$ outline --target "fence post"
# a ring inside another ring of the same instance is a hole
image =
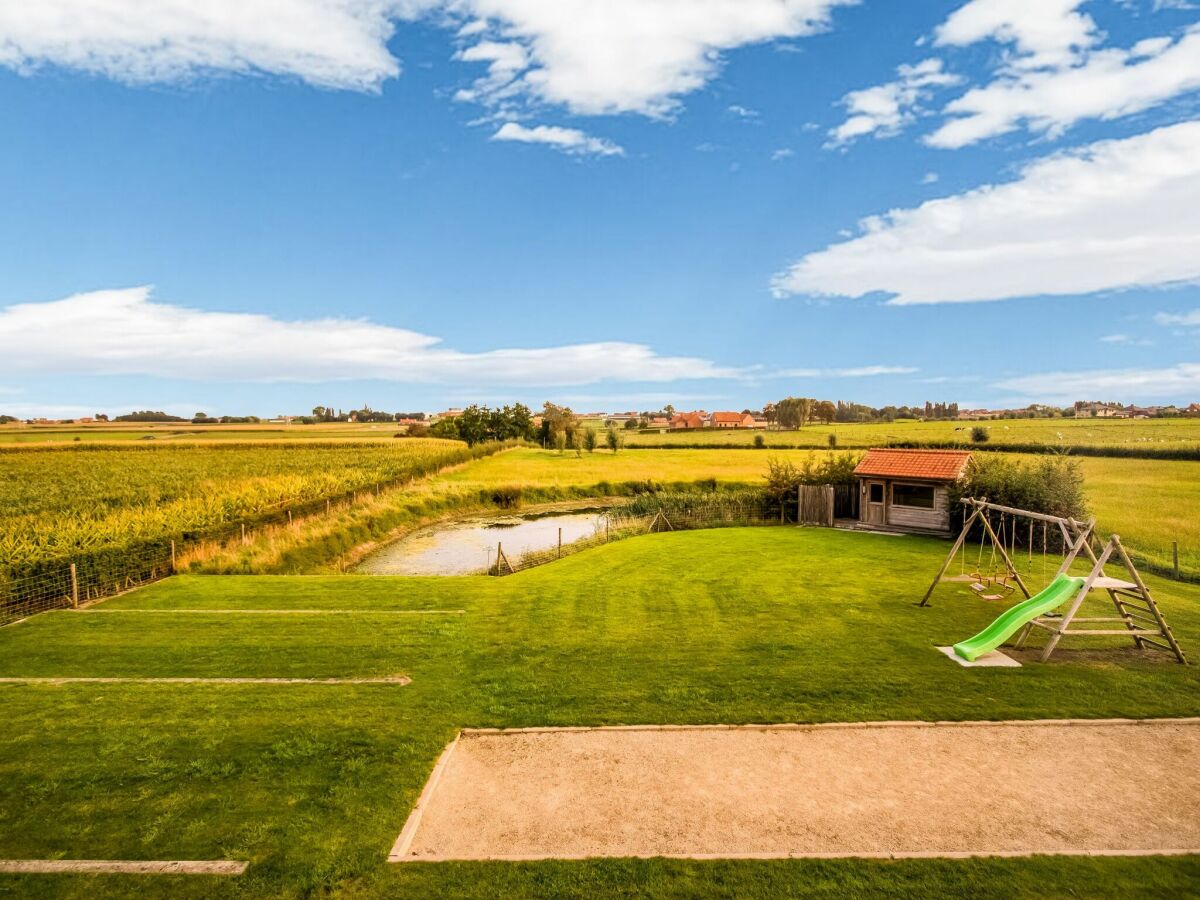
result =
[[[176,572],[176,543],[173,538],[171,541],[171,570],[173,574]]]
[[[610,518],[607,516],[605,516],[605,542],[608,543],[610,539],[609,528],[610,530]]]
[[[246,527],[244,521],[241,525],[241,539],[243,546],[246,542]]]
[[[562,529],[560,526],[558,529],[557,556],[557,558],[561,559],[562,549]]]
[[[1174,578],[1179,581],[1180,578],[1180,569],[1179,560],[1178,541],[1172,541],[1173,557],[1173,566]]]
[[[330,513],[331,509],[331,502],[329,498],[326,498],[325,503],[325,510],[327,517]]]
[[[72,608],[78,608],[79,604],[79,594],[76,564],[72,562],[69,567],[71,584],[72,604]]]
[[[287,511],[288,521],[290,527],[293,523],[293,516],[292,512],[289,508]]]

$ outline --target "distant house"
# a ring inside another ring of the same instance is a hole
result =
[[[1086,403],[1081,406],[1076,407],[1076,417],[1107,418],[1124,418],[1128,416],[1125,408],[1118,404],[1102,403]]]
[[[675,429],[699,429],[705,427],[705,419],[699,412],[689,412],[677,414],[670,420],[670,428]]]
[[[649,420],[649,428],[669,428],[671,420],[664,416],[656,416]]]
[[[864,524],[882,528],[906,531],[948,533],[950,529],[949,487],[963,477],[972,455],[969,451],[894,449],[869,449],[854,471],[860,490],[860,521]]]
[[[709,425],[714,428],[722,429],[751,428],[755,427],[755,420],[751,414],[735,412],[712,412],[709,417]]]

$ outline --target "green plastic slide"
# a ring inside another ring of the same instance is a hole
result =
[[[1036,595],[1008,609],[980,633],[953,646],[956,655],[968,661],[975,661],[978,657],[999,647],[1023,626],[1032,620],[1057,608],[1077,594],[1086,579],[1060,574],[1049,585]]]

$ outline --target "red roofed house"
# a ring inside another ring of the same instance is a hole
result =
[[[971,458],[971,451],[898,449],[870,449],[855,469],[860,491],[860,521],[867,525],[909,531],[949,533],[950,529],[949,487],[961,479]]]
[[[671,429],[698,429],[704,427],[705,423],[704,417],[699,412],[689,412],[675,415],[670,422]]]
[[[751,428],[755,425],[753,416],[749,414],[745,414],[736,412],[713,412],[709,417],[709,422],[712,427],[717,428],[737,428],[742,427]]]

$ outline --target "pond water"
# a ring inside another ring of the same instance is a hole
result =
[[[604,527],[602,509],[592,509],[491,516],[447,522],[421,530],[382,547],[366,557],[351,570],[357,574],[402,575],[457,575],[482,574],[495,562],[497,544],[502,542],[505,555],[514,560],[523,553],[556,547],[561,527],[563,545],[591,536]]]

